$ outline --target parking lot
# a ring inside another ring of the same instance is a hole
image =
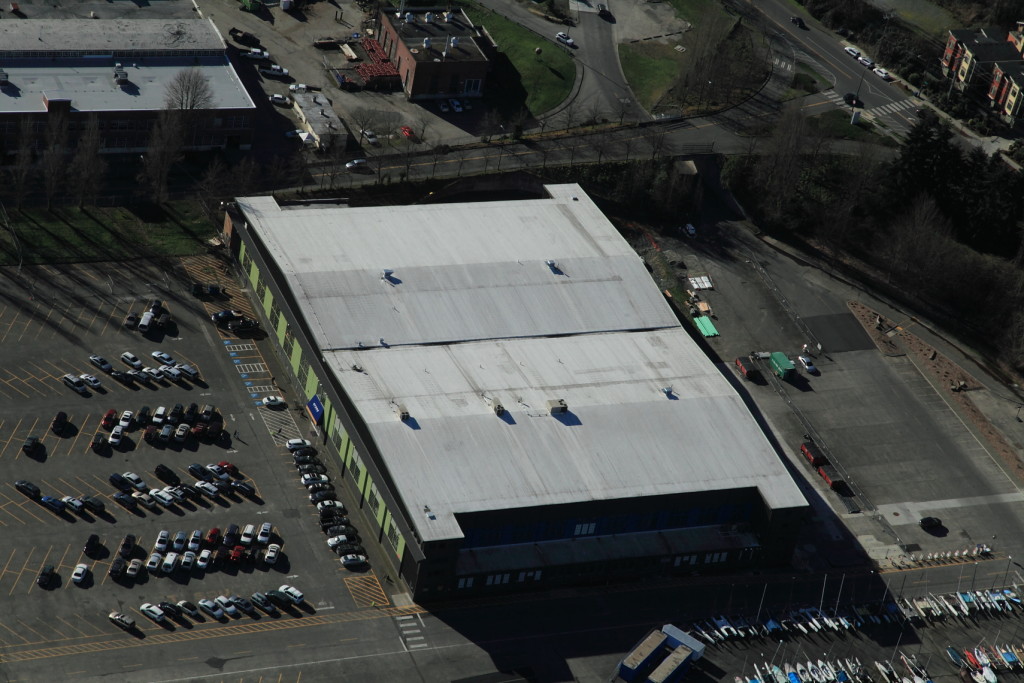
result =
[[[274,361],[260,336],[239,338],[211,322],[211,313],[232,309],[253,317],[251,307],[214,254],[182,262],[85,265],[31,268],[11,274],[0,298],[0,523],[6,542],[0,552],[0,597],[6,617],[0,620],[0,662],[21,662],[16,678],[31,679],[57,656],[69,655],[81,677],[102,671],[102,652],[145,644],[168,650],[162,659],[195,659],[195,636],[264,635],[279,647],[285,632],[301,642],[316,642],[308,627],[324,627],[321,637],[337,642],[332,624],[390,617],[391,599],[371,567],[349,571],[327,547],[318,520],[284,442],[308,436],[308,423],[290,402],[270,408],[261,404],[265,396],[287,394],[276,383]],[[146,564],[160,530],[190,533],[271,523],[271,537],[263,543],[252,542],[235,562],[215,542],[207,569],[140,571],[136,577],[109,575],[125,535],[134,535],[136,547],[123,558]],[[305,594],[304,602],[267,613],[259,611],[222,618],[180,616],[157,623],[139,613],[140,605],[265,592],[292,584]],[[110,474],[134,472],[144,481],[143,490],[173,483],[197,484],[188,467],[230,461],[239,471],[228,480],[250,484],[252,492],[234,491],[229,483],[213,495],[185,495],[168,505],[132,505],[117,502]],[[183,441],[142,438],[149,419],[136,419],[144,405],[147,414],[176,405],[207,407],[224,421],[219,438],[187,433]],[[198,379],[120,381],[89,361],[92,354],[103,356],[117,372],[131,369],[119,357],[128,350],[149,367],[161,365],[150,354],[160,350],[198,370]],[[103,509],[58,512],[14,486],[19,479],[33,483],[44,497],[92,497]],[[156,299],[172,318],[167,327],[144,334],[123,324],[128,313],[140,313]],[[119,444],[92,449],[93,436],[112,434],[101,422],[109,410],[135,413]],[[100,385],[79,393],[61,381],[63,375],[94,374]],[[220,283],[226,291],[217,297],[192,297],[190,282]],[[136,679],[155,664],[144,656],[125,663],[124,675]],[[134,618],[138,628],[126,633],[107,619],[112,610]],[[50,564],[57,574],[48,586],[38,586],[39,571]],[[263,559],[269,542],[282,546],[273,565]],[[70,576],[80,562],[89,566],[85,579],[75,584]],[[66,413],[67,425],[57,433],[50,425],[58,411]],[[91,534],[99,536],[99,548],[88,554],[82,549]],[[39,439],[31,453],[22,448],[32,435]],[[166,465],[162,478],[153,473],[158,464]],[[337,475],[326,458],[328,478]]]

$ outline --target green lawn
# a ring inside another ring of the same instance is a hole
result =
[[[674,83],[686,54],[674,51],[673,46],[648,41],[636,43],[627,43],[618,45],[620,62],[625,77],[640,104],[648,111],[652,110]]]
[[[487,98],[503,113],[510,116],[525,106],[533,116],[540,115],[558,105],[569,95],[576,76],[576,63],[564,50],[530,31],[475,3],[464,0],[460,4],[475,24],[484,26],[497,43],[499,51],[509,59],[506,64],[494,64],[495,72],[491,75]],[[539,55],[534,52],[538,46],[542,50]]]
[[[854,125],[850,124],[850,114],[848,109],[836,109],[807,119],[808,126],[823,133],[826,137],[833,138],[876,143],[891,146],[899,146],[896,142],[887,136],[877,131],[875,126],[862,118]]]
[[[688,21],[695,26],[698,26],[701,22],[702,17],[711,12],[724,13],[724,10],[721,5],[717,0],[668,0],[671,5],[675,9],[678,16]]]
[[[947,30],[960,27],[960,23],[950,12],[928,0],[887,0],[885,5],[890,8],[901,18],[906,22],[917,26],[932,36],[944,35]]]
[[[203,252],[206,247],[205,241],[213,237],[218,230],[202,214],[198,206],[190,202],[174,202],[165,210],[154,207],[87,207],[81,210],[69,206],[48,210],[35,208],[18,211],[9,208],[8,215],[26,264],[102,261],[159,256],[181,256]],[[19,254],[10,231],[1,231],[0,236],[0,265],[16,265],[19,261]]]

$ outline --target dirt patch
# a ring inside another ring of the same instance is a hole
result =
[[[906,330],[895,328],[891,322],[857,301],[848,301],[848,307],[881,351],[888,355],[909,355],[920,370],[929,374],[940,385],[940,391],[948,392],[949,401],[956,406],[960,416],[974,425],[994,452],[1019,481],[1024,481],[1024,467],[1013,448],[970,398],[970,391],[985,390],[983,385],[961,367],[934,348]]]

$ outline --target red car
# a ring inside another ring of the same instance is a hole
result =
[[[115,409],[109,409],[101,420],[101,426],[106,429],[112,429],[117,421],[117,414]]]
[[[215,547],[219,544],[220,536],[220,529],[215,527],[210,529],[205,538],[205,542],[207,546],[211,547]]]
[[[415,140],[415,134],[411,127],[407,126],[401,126],[400,131],[405,137],[411,140]]]
[[[233,475],[238,475],[238,468],[234,465],[228,461],[221,461],[217,464],[229,473]]]
[[[240,545],[236,545],[231,551],[228,559],[233,562],[240,562],[245,552],[245,548]]]

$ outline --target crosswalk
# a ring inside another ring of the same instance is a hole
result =
[[[793,61],[779,56],[775,56],[773,60],[775,67],[780,69],[784,71],[792,71],[794,67]]]
[[[877,115],[891,114],[917,106],[915,102],[911,99],[907,99],[881,106],[867,109],[868,112]]]

